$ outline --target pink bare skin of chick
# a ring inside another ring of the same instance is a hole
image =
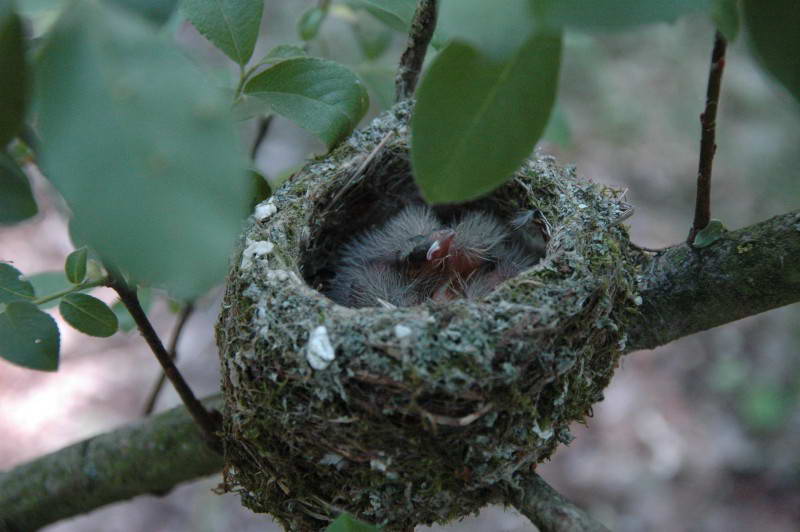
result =
[[[509,232],[497,218],[488,214],[475,211],[467,213],[449,227],[442,224],[427,206],[415,205],[406,208],[380,228],[368,231],[356,238],[345,246],[328,294],[335,302],[352,307],[379,306],[412,306],[428,300],[443,302],[462,297],[483,297],[499,284],[533,264],[535,260],[510,239]]]

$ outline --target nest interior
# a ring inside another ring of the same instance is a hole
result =
[[[521,209],[539,209],[553,226],[545,257],[535,266],[503,284],[485,298],[394,309],[341,307],[323,295],[339,248],[362,229],[379,225],[406,205],[420,201],[408,164],[408,103],[381,116],[326,157],[311,162],[257,209],[246,229],[231,270],[217,332],[225,398],[225,487],[240,493],[247,508],[272,514],[289,530],[320,530],[342,510],[391,529],[404,530],[421,523],[444,522],[472,513],[489,502],[501,500],[561,444],[570,442],[569,423],[586,419],[611,378],[625,344],[625,321],[637,311],[636,258],[620,219],[627,208],[619,191],[580,179],[548,158],[529,159],[508,183],[481,201],[439,209],[440,217],[455,216],[464,209],[484,209],[506,220]]]

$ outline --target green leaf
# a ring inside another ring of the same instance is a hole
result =
[[[5,263],[0,263],[0,303],[6,303],[20,300],[27,301],[33,299],[34,295],[33,285],[26,279],[21,272],[9,264]]]
[[[21,301],[14,301],[5,305],[5,309],[0,312],[0,356],[13,363],[27,368],[46,371],[54,371],[58,368],[59,352],[59,331],[54,319],[29,302]]]
[[[272,190],[266,177],[262,173],[254,169],[250,173],[251,177],[252,191],[251,210],[256,205],[269,198],[272,194]]]
[[[22,22],[20,18],[12,9],[13,3],[9,0],[0,0],[0,70],[3,74],[0,84],[0,151],[4,148],[17,134],[23,123],[25,112],[28,74],[25,58],[25,40]],[[4,218],[5,214],[0,214],[0,218]]]
[[[12,157],[0,150],[0,224],[12,224],[29,218],[37,214],[38,210],[27,176]]]
[[[263,0],[183,0],[181,7],[187,18],[196,28],[203,35],[232,60],[243,66],[248,62],[252,55],[258,37],[263,8]]]
[[[800,8],[796,0],[744,0],[744,19],[749,32],[751,45],[763,66],[768,71],[800,102]]]
[[[63,297],[59,305],[59,311],[66,322],[79,331],[91,336],[100,337],[110,337],[118,330],[118,322],[117,317],[111,309],[103,302],[98,299],[83,293],[72,293]]]
[[[562,107],[557,102],[554,106],[546,128],[542,135],[542,139],[564,147],[568,147],[572,141],[571,131],[567,117]]]
[[[416,9],[416,0],[358,0],[349,3],[355,7],[361,7],[367,11],[376,18],[391,28],[400,32],[405,33],[408,31]]]
[[[43,272],[29,276],[27,279],[33,286],[36,300],[74,287],[66,277],[63,271],[52,271],[50,272]],[[55,299],[39,305],[39,308],[44,309],[50,308],[56,306],[60,300]]]
[[[118,299],[111,308],[118,320],[118,328],[124,332],[128,332],[136,328],[136,323],[122,302]],[[140,305],[146,314],[152,306],[153,300],[153,294],[151,289],[144,287],[138,287],[137,294]]]
[[[309,57],[285,60],[252,77],[245,86],[244,92],[262,100],[275,112],[293,121],[316,135],[331,148],[352,132],[368,108],[368,96],[361,82],[350,70],[333,61]]]
[[[733,42],[737,38],[740,27],[740,20],[738,4],[738,0],[713,0],[711,8],[711,16],[717,28],[729,42]]]
[[[130,274],[136,282],[164,286],[178,297],[192,299],[223,279],[229,255],[250,202],[248,163],[239,143],[227,98],[205,79],[189,60],[145,22],[94,2],[80,2],[64,12],[41,50],[36,88],[42,146],[40,156],[46,174],[59,190],[75,215],[71,230],[104,259]]]
[[[291,44],[283,44],[273,47],[259,62],[259,64],[273,64],[288,59],[303,57],[307,57],[308,53],[303,46]]]
[[[647,24],[663,22],[672,22],[685,15],[695,12],[708,11],[710,0],[535,0],[531,0],[537,13],[545,14],[546,22],[554,26],[564,26],[588,30],[617,30]]]
[[[530,153],[545,129],[555,99],[561,52],[561,37],[548,33],[535,33],[504,61],[492,61],[470,45],[457,41],[451,42],[433,61],[418,90],[416,107],[411,123],[411,156],[415,177],[424,197],[431,202],[450,202],[465,201],[487,193],[508,179]]]
[[[503,62],[519,50],[537,28],[528,0],[503,0],[503,9],[498,9],[495,3],[482,0],[442,0],[437,31],[445,35],[450,39],[469,44],[491,59]]]
[[[361,521],[346,513],[342,513],[326,528],[326,532],[378,532],[381,530],[378,527]]]
[[[696,234],[692,245],[696,248],[704,248],[709,246],[721,238],[727,230],[721,221],[713,218],[706,227],[701,230]]]
[[[69,281],[74,284],[80,284],[86,278],[87,266],[88,250],[86,247],[82,247],[69,254],[65,262],[65,274]]]
[[[298,35],[302,40],[306,41],[314,39],[317,35],[321,26],[327,15],[327,10],[317,6],[314,6],[303,12],[298,21],[297,26]]]
[[[167,22],[171,16],[177,4],[177,0],[106,0],[121,6],[140,15],[151,22],[159,26]]]
[[[395,70],[391,68],[380,66],[376,64],[367,63],[356,67],[356,72],[375,98],[381,109],[387,109],[394,104],[395,92]]]
[[[356,40],[362,53],[367,60],[373,61],[381,57],[389,48],[393,39],[393,32],[389,29],[371,20],[363,20],[363,16],[361,20],[356,20],[350,25]]]

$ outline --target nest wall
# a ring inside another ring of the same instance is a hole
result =
[[[540,209],[553,228],[546,255],[536,266],[501,285],[486,298],[395,309],[341,307],[323,295],[339,248],[359,231],[379,224],[419,198],[408,162],[408,104],[400,104],[326,156],[311,162],[254,211],[232,266],[217,333],[221,357],[224,397],[225,486],[240,493],[246,507],[274,515],[289,530],[321,530],[342,509],[392,530],[462,517],[507,494],[560,444],[570,442],[569,423],[585,419],[609,382],[625,344],[625,323],[637,309],[635,252],[630,248],[626,229],[618,222],[627,208],[617,190],[582,180],[547,157],[528,160],[512,179],[488,198],[439,210],[444,217],[466,208],[488,210],[507,220],[521,209]]]

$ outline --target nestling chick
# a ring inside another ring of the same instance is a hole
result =
[[[411,306],[430,300],[441,302],[463,297],[477,298],[486,295],[499,284],[533,265],[538,259],[517,242],[518,238],[494,216],[478,211],[467,212],[448,227],[439,220],[429,207],[421,205],[415,205],[406,208],[380,228],[365,232],[344,247],[328,295],[334,301],[350,307],[381,306]]]

